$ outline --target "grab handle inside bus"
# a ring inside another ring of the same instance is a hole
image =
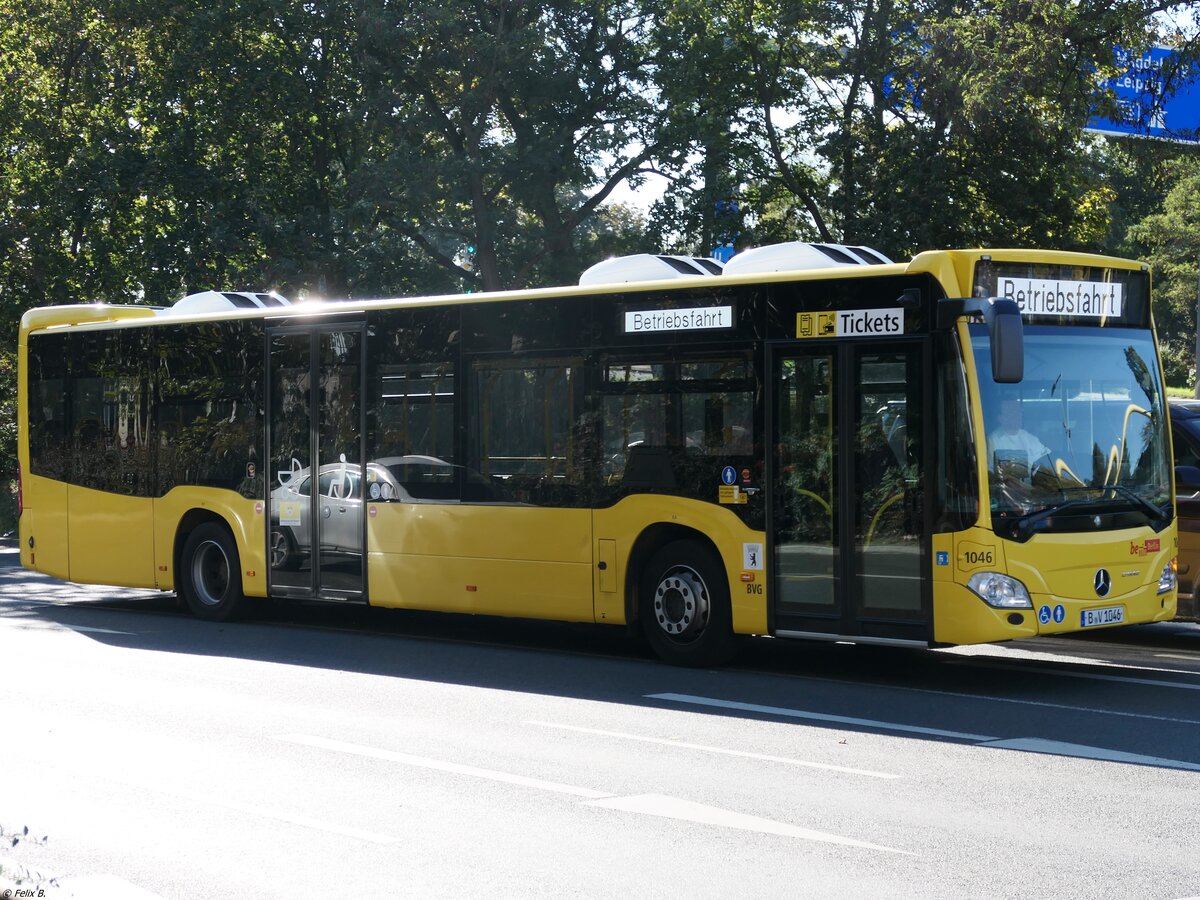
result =
[[[939,327],[949,327],[959,315],[981,315],[987,325],[992,369],[993,382],[1004,384],[1019,383],[1023,378],[1024,361],[1023,342],[1023,325],[1020,308],[1014,300],[994,297],[990,298],[971,298],[943,301],[939,306]]]

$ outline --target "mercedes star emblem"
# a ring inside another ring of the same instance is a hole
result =
[[[1094,580],[1094,586],[1097,596],[1103,597],[1108,594],[1111,587],[1111,577],[1109,573],[1106,569],[1102,568],[1097,570]]]

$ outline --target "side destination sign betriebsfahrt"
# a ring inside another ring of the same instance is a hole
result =
[[[716,306],[695,308],[630,311],[625,312],[624,327],[625,333],[635,333],[691,330],[721,328],[733,328],[733,306]]]

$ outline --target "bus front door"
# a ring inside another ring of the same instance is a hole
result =
[[[364,334],[360,326],[282,327],[268,331],[269,352],[268,457],[270,464],[269,527],[268,531],[269,591],[272,596],[300,599],[365,600],[364,554],[365,510],[363,499],[364,422],[362,401]]]
[[[925,573],[928,550],[924,493],[926,385],[932,380],[925,377],[926,344],[918,341],[849,342],[817,340],[773,347],[769,432],[773,437],[769,502],[774,632],[781,635],[854,638],[877,642],[927,642],[931,633],[930,594]]]

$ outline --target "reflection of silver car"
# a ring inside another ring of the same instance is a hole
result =
[[[480,474],[432,456],[408,455],[382,458],[367,463],[365,493],[367,500],[383,502],[442,503],[460,501],[464,489],[469,500],[485,502],[505,499],[503,488]],[[359,556],[362,552],[362,505],[364,489],[361,467],[357,464],[337,462],[321,466],[317,485],[322,553]],[[309,468],[297,468],[278,477],[288,479],[271,493],[271,566],[275,569],[296,569],[310,553],[312,477]]]
[[[339,462],[322,466],[317,480],[318,508],[320,518],[320,550],[327,553],[360,555],[362,551],[362,471],[359,465]],[[287,480],[271,493],[271,567],[277,569],[295,569],[310,552],[312,528],[310,521],[313,484],[310,468],[301,468],[288,473]],[[386,469],[373,464],[368,464],[368,480],[373,483],[390,478]]]

